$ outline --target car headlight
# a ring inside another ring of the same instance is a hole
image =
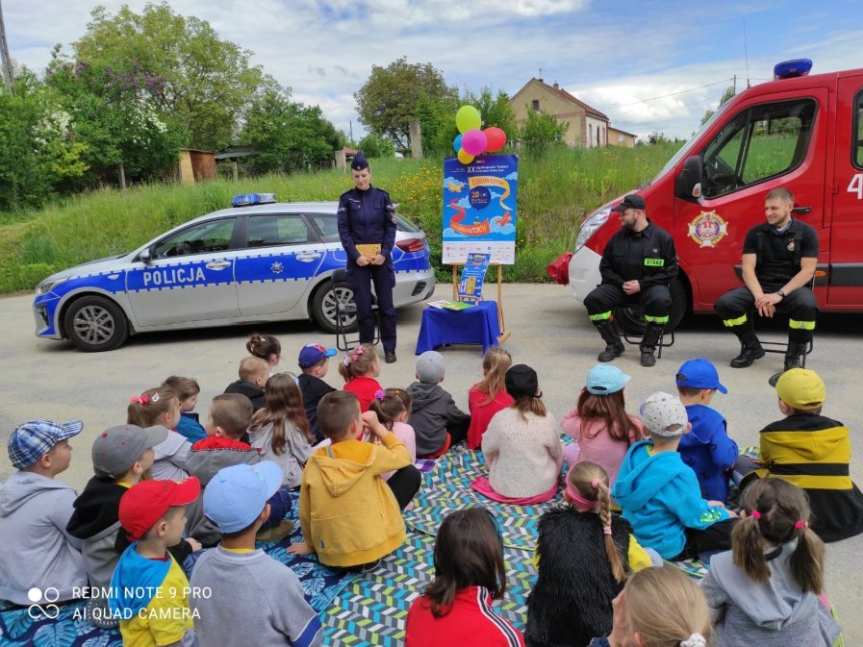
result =
[[[598,229],[607,222],[611,214],[611,206],[600,209],[583,221],[576,240],[576,251],[583,247]]]
[[[36,289],[37,295],[42,295],[52,291],[57,285],[65,281],[66,279],[61,278],[59,279],[46,279],[39,283]]]

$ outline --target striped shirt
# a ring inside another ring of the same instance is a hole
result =
[[[449,612],[439,619],[433,615],[430,600],[424,595],[414,601],[408,613],[406,635],[406,647],[450,647],[454,645],[470,645],[474,647],[525,647],[524,639],[520,631],[492,609],[493,597],[487,588],[476,586],[470,586],[458,591]]]

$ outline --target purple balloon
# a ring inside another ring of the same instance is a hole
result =
[[[462,141],[462,147],[468,154],[476,156],[485,152],[487,145],[487,138],[485,133],[478,129],[476,130],[471,130],[463,134]]]

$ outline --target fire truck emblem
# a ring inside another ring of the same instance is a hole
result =
[[[708,247],[713,248],[727,235],[727,222],[714,211],[702,212],[693,220],[689,223],[688,232],[689,237],[694,241],[702,248]]]

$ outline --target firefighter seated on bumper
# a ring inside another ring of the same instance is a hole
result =
[[[735,333],[741,343],[741,353],[729,363],[734,368],[747,367],[764,356],[765,352],[754,330],[753,314],[770,318],[777,312],[789,314],[789,335],[783,370],[800,366],[815,328],[817,310],[815,297],[810,286],[816,270],[819,243],[816,231],[810,225],[791,218],[795,200],[788,189],[781,187],[767,193],[765,204],[766,222],[750,229],[744,241],[742,260],[742,276],[745,286],[724,293],[714,306],[725,327]],[[779,374],[770,380],[774,386]]]
[[[587,295],[584,302],[591,320],[606,343],[606,348],[597,356],[600,362],[609,362],[624,353],[624,347],[612,316],[614,309],[623,305],[640,305],[643,309],[646,326],[640,347],[642,366],[653,366],[656,362],[655,351],[669,318],[672,303],[669,285],[677,275],[678,267],[674,244],[670,235],[647,218],[644,199],[640,195],[630,194],[614,209],[620,213],[622,228],[609,241],[605,247],[600,265],[602,283]]]

